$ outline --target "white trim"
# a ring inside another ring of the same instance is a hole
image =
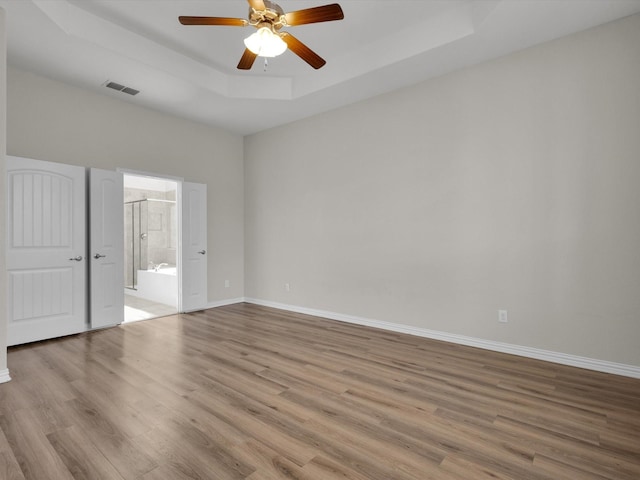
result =
[[[234,299],[228,299],[211,302],[209,302],[206,306],[192,310],[184,311],[179,313],[188,313],[201,311],[206,309],[210,309],[225,306],[235,304],[242,303],[247,300],[243,297],[239,297]]]
[[[11,380],[11,378],[9,374],[9,370],[7,369],[2,369],[4,370],[0,370],[0,384],[3,383],[7,382]]]
[[[235,304],[242,303],[246,301],[244,297],[238,297],[240,298],[231,299],[227,299],[213,302],[209,302],[206,308],[214,308]]]
[[[120,168],[120,167],[115,170],[125,175],[145,177],[161,179],[165,180],[169,180],[177,182],[184,182],[184,178],[176,176],[169,175],[136,170],[125,168]]]
[[[630,365],[534,348],[471,337],[399,324],[332,312],[284,304],[270,301],[251,298],[244,298],[245,302],[269,307],[361,325],[438,340],[504,353],[602,372],[636,378],[640,378],[640,366]]]
[[[176,234],[177,232],[176,241],[176,254],[177,280],[177,306],[178,312],[182,312],[183,300],[183,256],[182,252],[183,246],[183,228],[182,205],[183,180],[177,181],[176,202]]]

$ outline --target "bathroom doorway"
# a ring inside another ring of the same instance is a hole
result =
[[[174,180],[124,173],[124,246],[125,323],[174,314],[178,313],[178,244],[178,182]]]

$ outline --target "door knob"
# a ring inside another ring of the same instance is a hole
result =
[[[81,256],[78,256],[74,257],[68,259],[71,261],[82,261],[83,257]]]
[[[203,249],[203,250],[196,252],[203,255],[207,254],[206,253],[206,250]]]
[[[95,259],[103,258],[107,256],[105,255],[101,255],[103,254],[96,253],[94,256]]]

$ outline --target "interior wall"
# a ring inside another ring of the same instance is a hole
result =
[[[4,195],[0,195],[0,384],[3,379],[3,371],[6,371],[7,367],[6,346],[7,348],[7,320],[6,297],[7,283],[5,233],[6,224],[5,213],[5,200]],[[6,177],[5,168],[6,138],[6,27],[5,29],[6,14],[4,9],[0,8],[0,192],[5,192]],[[4,380],[7,380],[5,373]]]
[[[244,280],[243,249],[243,137],[211,127],[163,114],[39,76],[13,67],[8,67],[8,154],[63,163],[114,170],[119,168],[183,178],[187,181],[207,184],[208,246],[208,301],[213,302],[242,297]],[[230,287],[225,289],[225,280],[230,280]]]
[[[247,297],[626,364],[640,366],[640,294],[640,217],[637,213],[640,202],[640,14],[437,78],[422,84],[245,138],[245,290]],[[498,309],[508,310],[508,323],[498,323]]]

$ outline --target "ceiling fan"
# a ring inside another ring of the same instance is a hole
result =
[[[234,26],[253,26],[258,30],[245,40],[245,50],[237,67],[238,69],[250,70],[257,56],[273,57],[281,54],[288,48],[315,69],[319,69],[327,62],[290,33],[279,31],[284,27],[295,26],[344,19],[342,8],[337,4],[332,4],[285,13],[280,6],[270,0],[248,0],[249,10],[248,20],[239,18],[190,16],[180,16],[179,21],[183,25]]]

